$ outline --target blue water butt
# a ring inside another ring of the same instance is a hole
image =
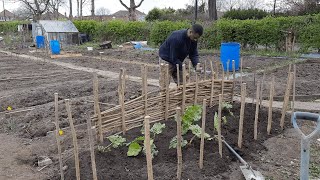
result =
[[[51,40],[50,43],[51,50],[52,54],[60,54],[60,46],[59,41],[55,40]]]
[[[235,62],[235,70],[239,70],[240,58],[240,44],[235,42],[230,42],[228,43],[221,43],[220,56],[221,63],[223,64],[224,71],[228,71],[226,70],[232,71],[232,60],[236,61]],[[227,68],[227,62],[230,61],[229,66],[229,68]]]
[[[44,36],[36,36],[36,42],[37,48],[44,48],[45,46],[44,40]]]

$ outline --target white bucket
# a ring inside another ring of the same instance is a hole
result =
[[[89,51],[93,51],[93,47],[87,47],[88,52]]]

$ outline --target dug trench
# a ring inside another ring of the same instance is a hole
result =
[[[182,149],[183,164],[182,179],[198,180],[211,179],[235,179],[229,176],[235,170],[230,166],[238,161],[223,145],[223,157],[221,158],[218,152],[218,142],[215,140],[205,141],[204,152],[204,167],[201,171],[198,166],[199,158],[200,139],[196,138],[193,142]],[[244,123],[243,140],[242,149],[236,148],[239,154],[246,160],[253,163],[253,167],[259,169],[258,164],[260,163],[254,158],[259,154],[268,150],[263,144],[267,139],[273,137],[282,133],[279,123],[282,112],[278,109],[273,109],[273,120],[271,134],[267,135],[267,128],[268,108],[262,107],[259,114],[258,133],[258,140],[253,139],[254,130],[255,108],[255,104],[246,104],[245,108]],[[118,149],[113,149],[108,152],[100,152],[96,150],[95,154],[97,167],[98,179],[124,179],[128,180],[139,179],[147,179],[147,174],[146,159],[143,154],[136,157],[127,157],[127,147],[125,146]],[[173,118],[165,122],[166,126],[163,132],[155,138],[155,144],[159,152],[153,159],[153,170],[155,179],[168,180],[175,179],[176,175],[177,161],[176,149],[169,149],[170,139],[176,135],[176,123]],[[237,146],[239,127],[239,121],[240,103],[234,103],[231,111],[234,116],[231,116],[227,110],[223,110],[222,115],[227,117],[227,123],[222,125],[222,134],[226,141],[233,147]],[[89,151],[80,152],[80,156],[81,179],[92,179],[91,160]],[[217,110],[217,106],[212,108],[207,108],[206,123],[206,130],[211,136],[217,134],[214,128],[214,115]],[[65,173],[66,179],[76,179],[73,157],[67,161],[68,170]],[[137,128],[127,132],[126,139],[130,141],[141,135],[141,128]],[[285,121],[285,128],[290,127],[290,119],[287,114]],[[187,134],[184,139],[190,140],[193,134]],[[111,142],[105,141],[104,146],[106,146]],[[53,179],[59,179],[58,175]],[[242,178],[236,177],[237,180]],[[199,125],[202,123],[200,119]]]

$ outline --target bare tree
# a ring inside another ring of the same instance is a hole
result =
[[[20,6],[20,7],[14,10],[13,13],[17,17],[21,20],[22,19],[24,20],[29,19],[33,17],[33,12],[26,6]]]
[[[72,9],[72,0],[69,0],[69,19],[72,19],[73,18]]]
[[[58,12],[60,7],[64,4],[65,4],[65,0],[50,0],[49,2],[49,6],[48,10],[50,13],[50,10],[53,14],[55,19],[58,19],[59,17],[59,12]]]
[[[125,4],[124,4],[122,0],[119,0],[122,5],[128,10],[129,14],[129,20],[132,21],[136,21],[137,19],[136,14],[136,10],[139,6],[140,7],[144,0],[140,0],[140,2],[137,6],[135,3],[135,0],[130,0],[130,7],[129,7]]]
[[[246,0],[241,2],[243,3],[238,5],[241,7],[239,8],[246,9],[253,9],[261,7],[263,3],[263,0]]]
[[[79,4],[80,2],[80,16],[82,19],[83,13],[83,6],[87,4],[89,2],[86,0],[80,0]]]
[[[220,4],[221,10],[226,11],[234,9],[239,7],[239,2],[240,4],[239,0],[220,0]]]
[[[211,20],[216,20],[218,19],[217,14],[217,0],[208,0],[208,4],[209,18]]]
[[[109,15],[110,14],[110,10],[104,7],[100,7],[100,8],[96,10],[96,15],[101,15],[99,16],[105,15]]]
[[[33,16],[33,20],[36,22],[40,20],[43,13],[47,11],[49,3],[49,0],[21,0],[21,1],[26,7],[31,13],[32,11]]]
[[[95,15],[95,5],[94,0],[91,0],[91,16],[94,17]]]

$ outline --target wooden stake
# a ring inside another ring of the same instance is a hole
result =
[[[147,67],[148,66],[144,65],[144,75],[143,73],[144,79],[143,77],[144,81],[144,88],[143,86],[145,94],[144,95],[144,99],[145,105],[144,103],[145,109],[145,116],[147,116],[148,110],[147,112],[148,108],[148,98],[147,93],[148,95],[147,88]]]
[[[182,170],[182,156],[181,143],[182,139],[181,130],[182,132],[181,123],[181,108],[177,107],[176,110],[176,114],[177,130],[177,157],[178,161],[177,170],[177,179],[180,180],[181,180]]]
[[[241,107],[240,112],[239,129],[238,146],[240,148],[242,148],[242,144],[243,132],[243,128],[244,114],[245,106],[246,90],[246,83],[244,83],[242,84],[241,93]]]
[[[160,92],[163,92],[165,89],[165,80],[166,82],[165,77],[165,67],[164,69],[165,64],[163,63],[161,63],[160,66],[160,73],[159,82],[160,88]],[[143,65],[142,67],[144,67]]]
[[[195,92],[195,97],[194,104],[196,105],[197,104],[198,96],[199,82],[198,77],[198,73],[196,73],[196,79]]]
[[[293,88],[292,92],[293,90],[292,101],[292,115],[294,113],[295,109],[295,103],[294,105],[295,101],[296,91],[295,93],[296,89],[296,64],[294,64],[293,80]]]
[[[235,80],[235,60],[232,60],[232,64],[233,76],[233,80]]]
[[[214,76],[215,74],[214,73],[213,64],[211,60],[210,61],[210,65],[211,75]]]
[[[240,58],[240,84],[242,84],[243,80],[243,58]]]
[[[202,120],[202,124],[201,137],[200,152],[200,156],[199,165],[200,169],[203,169],[203,161],[204,151],[203,153],[204,149],[204,139],[205,129],[206,113],[206,99],[203,99],[203,105]]]
[[[228,60],[227,63],[227,80],[229,80],[229,75],[230,77],[229,73],[229,70],[230,60]]]
[[[76,175],[76,179],[79,180],[80,180],[80,171],[79,154],[77,141],[77,137],[73,122],[72,116],[71,112],[70,101],[69,99],[65,99],[66,109],[67,110],[68,118],[70,125],[73,140],[74,152],[75,161]]]
[[[221,126],[222,110],[222,98],[223,98],[222,94],[219,94],[219,100],[218,115],[218,125],[217,129],[218,135],[219,149],[219,153],[222,159],[222,143],[221,130]]]
[[[180,77],[179,64],[176,64],[177,72],[177,88],[178,86],[177,90],[178,92],[180,85]]]
[[[257,83],[256,98],[256,107],[255,114],[254,129],[254,139],[257,140],[258,132],[258,125],[259,109],[259,104],[260,92],[259,94],[260,90],[260,84],[261,86],[260,82]]]
[[[219,61],[215,61],[215,65],[216,71],[215,70],[216,74],[216,79],[218,79],[219,75],[219,69],[220,65]]]
[[[125,110],[124,97],[125,99],[124,94],[124,89],[125,79],[124,74],[125,76],[125,71],[122,67],[120,70],[119,79],[119,88],[118,92],[119,96],[119,103],[121,108],[122,126],[122,131],[124,136],[126,133],[126,129],[125,114]]]
[[[261,86],[260,93],[260,100],[259,105],[261,108],[263,97],[262,99],[263,95],[263,93],[265,78],[265,72],[264,70],[263,75],[262,82],[260,88]]]
[[[169,78],[169,66],[167,63],[165,66],[165,71],[166,87],[166,95],[165,99],[166,97],[165,104],[165,120],[168,120],[169,116],[169,102],[170,104],[169,93],[170,89],[169,88],[170,81],[169,80],[170,76]]]
[[[210,101],[210,107],[214,106],[213,105],[213,101],[214,91],[214,75],[212,75],[211,80],[211,86]]]
[[[182,97],[182,114],[184,114],[186,99],[186,68],[184,63],[182,66],[183,72],[182,72],[183,74],[183,78],[182,76],[183,80],[183,84]]]
[[[189,70],[188,68],[189,74],[188,83],[192,82],[191,81],[191,72],[192,64],[190,59],[188,66]]]
[[[64,180],[63,164],[62,160],[61,147],[59,133],[60,127],[59,129],[59,124],[58,107],[58,93],[56,93],[54,94],[55,106],[55,118],[56,134],[55,132],[57,146],[58,150],[59,160],[59,164],[60,170],[61,180]]]
[[[97,176],[96,165],[95,156],[94,145],[94,141],[92,133],[92,129],[91,120],[90,116],[88,117],[87,118],[87,128],[89,140],[90,150],[91,162],[92,166],[93,180],[97,180],[98,179]]]
[[[103,141],[102,123],[102,119],[101,114],[99,100],[99,85],[97,73],[95,73],[93,74],[94,78],[94,83],[93,87],[94,95],[94,104],[95,112],[98,118],[98,132],[99,142],[102,143]]]
[[[284,124],[285,116],[287,110],[289,99],[290,93],[292,86],[293,77],[293,73],[291,72],[289,75],[289,76],[286,89],[284,97],[284,100],[283,105],[281,118],[280,123],[280,125],[282,129],[284,128]]]
[[[270,135],[272,123],[272,119],[273,101],[274,92],[275,78],[273,74],[272,79],[272,81],[270,87],[270,91],[269,104],[268,119],[268,124],[267,129],[268,135]]]
[[[150,136],[150,116],[145,116],[144,120],[145,134],[145,139],[144,143],[146,151],[147,168],[148,174],[148,180],[152,180],[154,179],[153,176],[152,159],[151,151]]]
[[[207,67],[206,69],[207,65],[207,61],[205,59],[204,61],[204,69],[203,67],[204,71],[204,80],[206,80],[206,71]]]

